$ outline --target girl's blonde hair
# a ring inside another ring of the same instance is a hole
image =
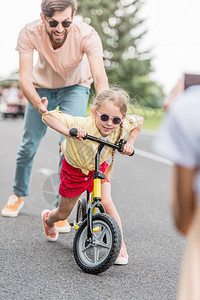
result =
[[[102,106],[105,102],[112,101],[114,105],[118,107],[124,118],[126,116],[128,104],[129,102],[129,96],[124,90],[117,87],[115,87],[108,90],[105,90],[97,95],[93,100],[92,108],[96,110]]]
[[[122,114],[123,117],[125,117],[127,112],[128,104],[130,100],[129,96],[124,90],[117,87],[113,87],[113,88],[104,91],[99,94],[94,98],[92,106],[93,109],[96,110],[101,107],[104,103],[109,101],[113,102],[113,105],[117,106]],[[115,153],[115,149],[113,149],[112,152],[112,161],[105,173],[107,179],[107,177],[109,177],[112,172],[113,168],[114,159]],[[115,144],[118,144],[121,138],[121,137],[123,130],[123,122],[121,122],[119,126],[120,126],[119,134],[118,135],[116,139]]]

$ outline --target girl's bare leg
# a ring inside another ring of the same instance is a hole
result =
[[[62,196],[60,196],[60,199],[58,208],[53,209],[49,215],[48,216],[46,220],[45,220],[48,226],[52,226],[54,223],[58,221],[67,219],[71,212],[74,206],[78,200],[80,196],[81,195],[71,198],[66,198]]]
[[[107,214],[108,214],[115,219],[115,220],[118,224],[121,231],[122,241],[122,247],[125,247],[123,236],[122,226],[120,217],[112,200],[111,193],[111,184],[108,182],[106,182],[101,185],[102,193],[102,201],[101,201],[105,209]]]

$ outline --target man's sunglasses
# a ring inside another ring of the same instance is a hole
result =
[[[51,20],[49,21],[45,16],[45,20],[49,23],[50,27],[53,27],[54,28],[58,26],[59,22],[55,20]],[[70,21],[65,21],[61,22],[63,28],[67,28],[70,27],[70,26],[72,22]]]
[[[96,112],[100,117],[101,120],[105,122],[109,120],[110,119],[112,120],[113,124],[118,125],[124,120],[118,117],[111,117],[105,114],[100,114],[97,110]]]

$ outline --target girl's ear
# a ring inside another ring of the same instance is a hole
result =
[[[45,23],[45,19],[43,13],[41,11],[40,15],[42,22]]]

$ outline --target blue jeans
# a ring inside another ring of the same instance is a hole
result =
[[[13,189],[14,193],[20,196],[27,196],[29,193],[29,188],[30,178],[34,157],[39,146],[41,140],[44,136],[47,130],[47,127],[42,121],[40,113],[28,102],[26,108],[24,120],[24,129],[23,133],[22,142],[20,143],[17,155],[16,162],[15,178],[14,180]],[[54,110],[59,104],[59,110],[65,113],[75,116],[85,116],[86,111],[88,102],[89,94],[89,88],[77,85],[56,89],[36,89],[40,97],[47,97],[48,101],[48,110]],[[58,206],[59,200],[59,193],[56,198],[55,206]],[[63,156],[62,158],[61,156],[59,164],[59,172],[61,165]]]

